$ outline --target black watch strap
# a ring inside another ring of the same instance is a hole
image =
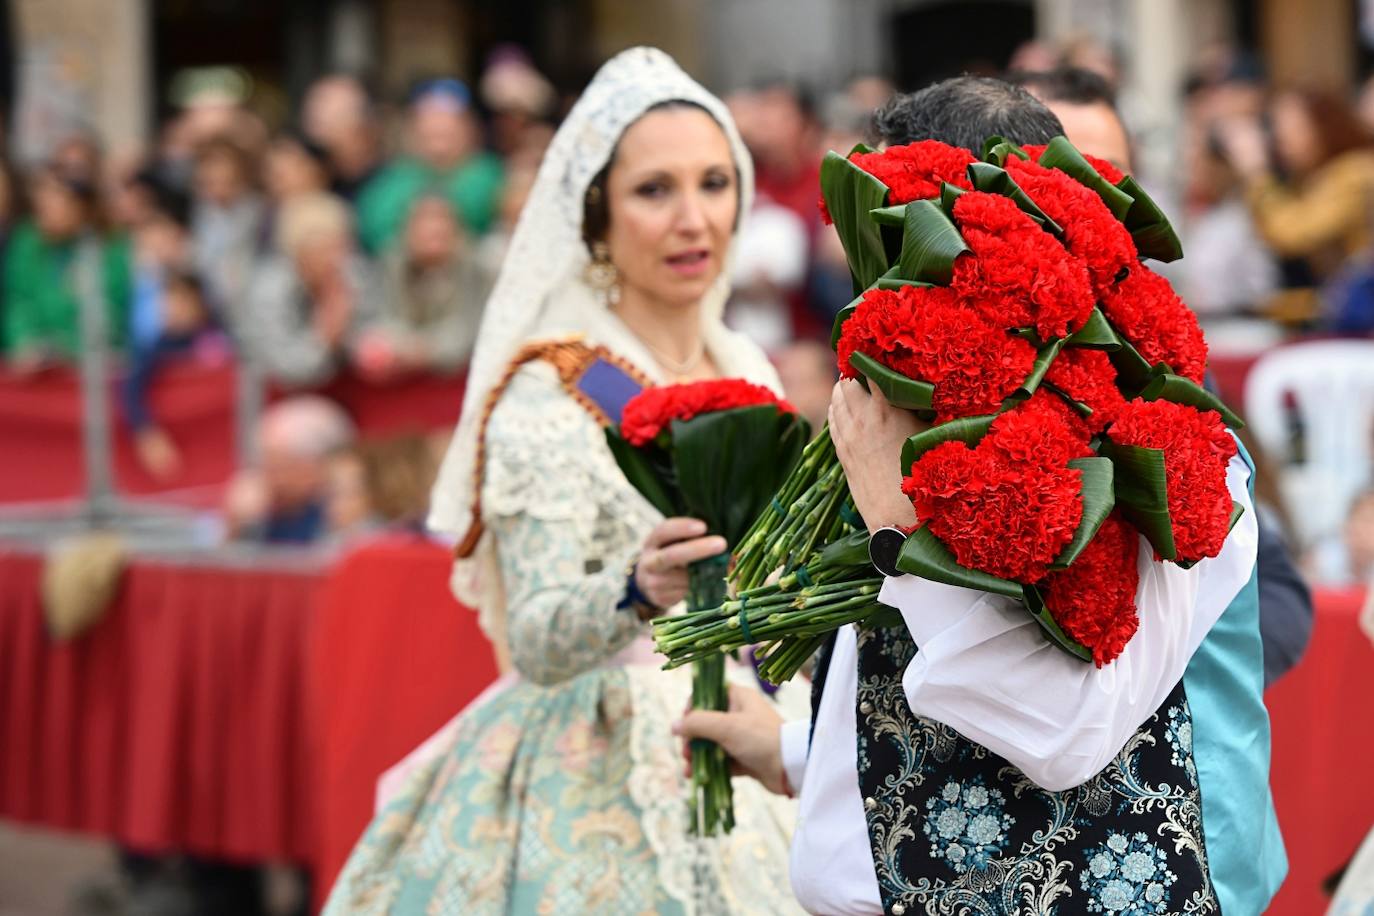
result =
[[[903,575],[897,567],[897,560],[908,536],[897,527],[885,527],[871,533],[868,546],[870,562],[882,574],[889,577]]]

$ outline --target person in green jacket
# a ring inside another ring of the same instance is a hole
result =
[[[400,234],[414,201],[425,193],[439,193],[450,201],[470,234],[477,237],[488,231],[498,212],[504,177],[502,162],[496,154],[482,148],[480,127],[472,110],[469,92],[460,81],[442,78],[422,85],[415,95],[409,112],[408,139],[411,154],[395,160],[367,183],[357,199],[358,233],[365,248],[373,254],[383,252]]]
[[[51,363],[75,361],[82,347],[78,272],[82,244],[99,245],[100,291],[106,311],[106,325],[111,346],[122,346],[125,336],[131,287],[130,248],[126,238],[100,236],[96,218],[97,190],[91,183],[48,166],[35,175],[30,188],[33,215],[17,226],[6,247],[3,268],[3,353],[13,369],[23,372],[33,371]]]

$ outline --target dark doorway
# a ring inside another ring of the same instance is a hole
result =
[[[893,61],[898,88],[909,91],[939,79],[964,73],[993,74],[1001,72],[1018,46],[1034,37],[1034,12],[1031,3],[1014,0],[946,0],[942,2],[924,4],[894,15],[888,32],[893,36]]]

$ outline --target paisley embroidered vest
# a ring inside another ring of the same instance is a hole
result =
[[[1010,763],[944,725],[912,714],[900,678],[916,649],[904,627],[861,632],[858,639],[857,752],[860,787],[882,903],[886,913],[991,916],[1067,916],[1071,914],[1219,914],[1208,871],[1199,792],[1191,745],[1191,714],[1181,682],[1108,767],[1088,783],[1068,791],[1050,792],[1037,786]],[[813,713],[829,666],[828,647],[818,666],[813,693]]]

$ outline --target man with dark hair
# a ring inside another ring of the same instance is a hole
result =
[[[889,145],[901,145],[925,139],[934,139],[981,154],[984,141],[992,136],[1016,138],[1023,144],[1043,144],[1065,132],[1061,123],[1049,109],[1039,103],[1024,89],[994,78],[966,76],[936,83],[914,93],[895,96],[874,114],[874,128],[880,140]]]
[[[675,727],[680,735],[718,740],[742,770],[776,791],[801,790],[800,813],[792,850],[792,881],[799,900],[811,912],[915,914],[1258,913],[1266,906],[1286,868],[1268,791],[1268,723],[1260,696],[1261,659],[1254,571],[1256,528],[1247,461],[1239,456],[1227,468],[1230,495],[1246,509],[1219,555],[1187,569],[1153,562],[1147,546],[1141,550],[1140,629],[1115,662],[1099,670],[1052,647],[1022,606],[999,597],[896,574],[888,576],[879,598],[901,612],[905,627],[838,631],[817,659],[811,720],[781,724],[768,702],[732,692],[730,713],[691,712]],[[1027,144],[1044,143],[1062,131],[1052,113],[1018,86],[965,77],[938,84],[885,106],[878,123],[893,144],[934,138],[978,151],[989,134]],[[831,432],[857,508],[872,532],[914,524],[913,508],[900,491],[899,448],[921,423],[851,382],[840,382],[831,401]]]
[[[1007,75],[1007,80],[1025,88],[1055,114],[1063,125],[1063,131],[1081,152],[1107,160],[1124,171],[1129,172],[1132,157],[1129,136],[1117,110],[1115,90],[1099,73],[1080,68],[1064,67],[1056,70],[1044,72],[1018,72]]]

